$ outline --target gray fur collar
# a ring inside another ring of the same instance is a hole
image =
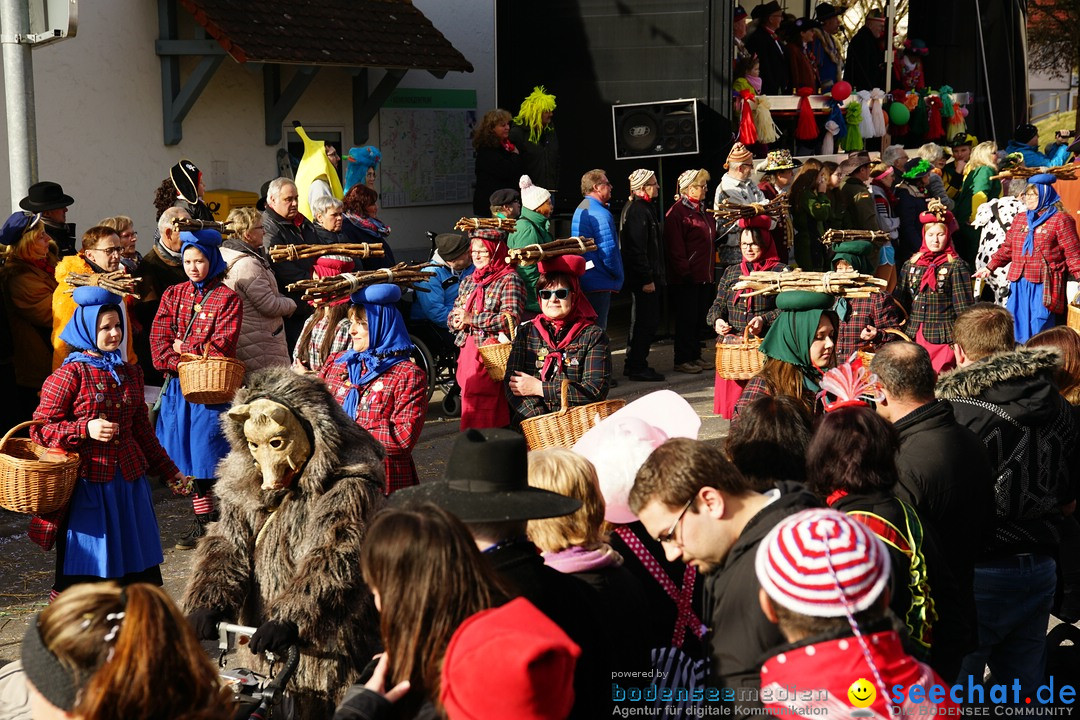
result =
[[[978,397],[991,387],[1005,381],[1033,377],[1047,370],[1053,369],[1061,363],[1061,354],[1056,348],[1043,347],[1041,348],[1021,348],[992,355],[963,368],[958,368],[941,376],[938,381],[935,392],[938,398],[949,399]]]
[[[384,451],[380,443],[348,416],[330,393],[321,379],[312,375],[300,375],[285,367],[272,367],[249,375],[244,386],[235,394],[234,405],[247,403],[259,398],[267,398],[288,406],[300,417],[312,442],[312,453],[292,490],[311,495],[321,495],[330,489],[339,478],[349,476],[369,477],[381,487],[384,473],[383,459]],[[233,472],[220,474],[222,478],[228,477],[229,488],[260,504],[278,504],[261,489],[261,477],[248,449],[242,423],[231,419],[223,412],[220,422],[232,449],[224,461]]]

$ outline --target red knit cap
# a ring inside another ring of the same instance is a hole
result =
[[[758,547],[755,568],[761,586],[773,601],[796,613],[813,617],[842,617],[868,609],[879,597],[889,579],[889,556],[883,543],[864,525],[842,513],[827,509],[811,509],[790,516],[774,527]]]
[[[524,598],[518,598],[498,608],[482,611],[470,617],[455,631],[447,648],[441,674],[442,700],[450,720],[560,720],[568,715],[574,703],[573,680],[575,665],[581,651],[563,630]]]

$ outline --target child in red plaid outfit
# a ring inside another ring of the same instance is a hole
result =
[[[428,406],[426,373],[410,359],[413,347],[402,317],[396,306],[401,297],[400,287],[390,284],[377,284],[361,289],[352,295],[349,312],[352,350],[331,355],[319,371],[334,398],[342,405],[346,413],[384,446],[387,493],[419,483],[411,452],[421,434]]]
[[[142,370],[136,365],[125,363],[120,351],[126,333],[119,307],[123,299],[99,287],[79,287],[72,293],[77,309],[59,337],[74,350],[46,380],[34,419],[41,423],[31,429],[31,437],[40,444],[80,454],[79,479],[68,508],[54,515],[32,519],[30,537],[47,549],[58,539],[54,596],[73,584],[112,579],[124,584],[142,581],[162,585],[159,565],[164,558],[147,475],[148,469],[167,480],[177,492],[183,488],[185,479],[158,442],[150,426],[144,396]]]
[[[186,353],[234,358],[241,325],[242,303],[239,297],[221,282],[227,267],[220,253],[221,235],[213,229],[181,233],[184,269],[189,281],[167,288],[162,296],[158,311],[152,325],[150,342],[154,366],[161,371],[175,376],[181,355]],[[191,549],[205,533],[205,526],[215,517],[212,490],[217,463],[228,453],[229,447],[220,427],[219,415],[229,407],[227,403],[208,405],[192,403],[185,399],[175,377],[169,377],[163,389],[156,430],[157,437],[184,474],[195,477],[197,486],[193,501],[195,518],[190,531],[176,542],[177,549]]]

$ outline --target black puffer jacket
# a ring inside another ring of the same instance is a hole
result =
[[[739,707],[762,707],[759,701],[740,700],[739,688],[760,689],[760,665],[767,651],[786,642],[778,627],[766,618],[760,608],[758,591],[760,587],[755,570],[755,558],[758,544],[784,518],[806,509],[821,506],[820,500],[798,483],[784,481],[776,483],[781,495],[750,519],[721,566],[705,577],[705,610],[710,627],[711,664],[709,686],[734,688]]]
[[[1060,362],[1059,351],[1047,348],[1023,348],[993,355],[941,376],[936,391],[937,396],[951,401],[957,421],[979,435],[988,451],[995,477],[994,486],[996,521],[985,558],[1022,553],[1055,554],[1060,540],[1061,504],[1071,499],[1071,472],[1080,472],[1071,468],[1077,432],[1071,408],[1051,382],[1051,372]]]

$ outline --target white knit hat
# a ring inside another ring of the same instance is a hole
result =
[[[547,201],[551,196],[549,191],[541,187],[535,186],[528,175],[523,175],[520,179],[519,184],[522,203],[522,207],[535,211]]]
[[[646,169],[637,169],[629,176],[630,188],[631,192],[642,189],[647,182],[656,175],[653,171]]]
[[[755,564],[756,574],[761,586],[773,601],[796,613],[814,617],[844,617],[868,609],[879,597],[889,579],[890,561],[885,545],[865,525],[842,513],[827,509],[811,509],[790,516],[774,527],[758,547]]]

